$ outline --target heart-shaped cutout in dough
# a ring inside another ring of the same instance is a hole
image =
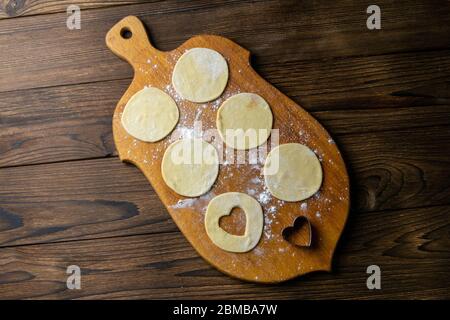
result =
[[[288,227],[282,230],[282,234],[284,239],[290,243],[299,247],[311,247],[312,243],[312,227],[310,221],[304,216],[300,216],[295,219],[293,226]]]
[[[229,215],[222,216],[219,220],[219,226],[224,230],[232,235],[241,236],[245,234],[246,222],[245,212],[239,207],[234,207],[231,211]]]
[[[237,192],[229,192],[217,196],[210,201],[207,208],[205,216],[205,226],[208,236],[215,245],[226,251],[233,252],[247,252],[254,248],[258,243],[261,237],[264,222],[262,209],[257,200],[246,194]],[[238,207],[244,210],[246,222],[244,235],[234,235],[221,228],[219,224],[221,217],[229,215],[234,207]]]

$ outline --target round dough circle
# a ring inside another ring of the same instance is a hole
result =
[[[172,76],[172,83],[177,93],[182,97],[190,101],[199,103],[211,101],[221,95],[225,88],[228,80],[228,68],[227,63],[223,56],[217,52],[213,50],[205,48],[193,48],[184,53],[176,63]]]
[[[273,121],[273,116],[269,105],[261,96],[251,93],[241,93],[231,97],[224,102],[217,112],[216,124],[219,133],[226,145],[234,149],[243,150],[254,148],[266,142],[270,134]]]
[[[254,248],[260,240],[263,229],[263,214],[261,206],[257,200],[246,194],[237,192],[230,192],[214,197],[209,204],[205,216],[205,226],[207,234],[214,244],[226,251],[233,252],[246,252]],[[246,218],[246,223],[245,234],[241,236],[231,234],[222,229],[219,225],[219,221],[222,216],[229,215],[234,207],[239,207],[244,211]]]
[[[273,149],[267,157],[264,167],[265,184],[272,195],[279,199],[287,201],[300,201],[308,198],[318,191],[322,183],[322,170],[320,162],[314,152],[304,145],[296,143],[287,143],[279,146]]]
[[[122,125],[129,134],[138,139],[147,142],[155,142],[161,140],[169,134],[177,124],[179,117],[179,110],[174,100],[167,94],[161,90],[153,87],[146,87],[136,93],[130,98],[123,111],[121,119]]]
[[[218,175],[219,167],[219,158],[216,149],[210,144],[202,139],[194,138],[189,138],[176,141],[167,148],[163,157],[161,167],[163,180],[171,189],[182,196],[193,197],[199,196],[207,192],[214,183]]]

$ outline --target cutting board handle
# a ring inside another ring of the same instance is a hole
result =
[[[114,25],[106,35],[106,45],[117,55],[127,61],[134,67],[143,62],[141,60],[152,52],[159,51],[151,45],[145,28],[141,21],[136,16],[127,16]]]

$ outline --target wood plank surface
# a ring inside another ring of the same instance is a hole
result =
[[[450,98],[448,94],[450,81],[450,51],[439,51],[378,56],[349,58],[340,60],[282,63],[276,62],[266,65],[260,65],[257,69],[264,77],[311,113],[334,135],[450,124]],[[118,80],[32,89],[0,93],[0,167],[102,157],[115,153],[111,129],[112,114],[116,104],[131,82],[131,77]]]
[[[0,169],[0,231],[0,244],[4,246],[76,239],[84,239],[175,230],[167,213],[142,174],[133,166],[120,163],[117,157],[84,161],[75,161],[42,165]],[[450,149],[450,131],[448,127],[432,127],[369,133],[344,135],[336,140],[346,160],[351,179],[352,209],[359,212],[450,204],[448,194],[450,179],[448,154],[441,151]]]
[[[0,252],[0,298],[36,298],[40,299],[63,298],[84,299],[101,298],[105,299],[182,298],[207,299],[222,298],[245,299],[306,299],[329,298],[353,299],[390,298],[450,298],[448,290],[449,282],[448,271],[450,238],[448,237],[450,225],[448,219],[449,205],[419,209],[351,214],[346,234],[337,251],[333,273],[314,273],[281,285],[260,285],[246,283],[224,276],[201,259],[180,233],[176,232],[50,244],[4,248]],[[366,268],[373,264],[379,265],[382,272],[382,290],[368,290],[366,286]],[[82,290],[68,290],[66,286],[66,268],[73,264],[79,265],[82,273],[81,282]]]
[[[105,1],[79,0],[0,0],[0,19],[11,18],[22,16],[37,15],[53,13],[66,12],[68,6],[73,5],[77,5],[82,10],[90,9],[133,4],[137,4],[145,2],[155,2],[158,0],[109,0]]]
[[[116,58],[105,46],[104,39],[107,30],[125,15],[136,15],[146,23],[156,47],[163,50],[173,49],[192,36],[203,33],[219,34],[237,42],[252,52],[258,64],[316,59],[342,58],[348,56],[364,56],[413,51],[437,50],[450,48],[450,17],[449,13],[450,2],[432,1],[382,1],[377,4],[383,8],[383,28],[378,32],[372,32],[365,27],[367,2],[346,0],[337,2],[324,1],[304,2],[295,1],[229,2],[162,2],[88,10],[83,13],[81,30],[67,30],[65,22],[67,16],[65,13],[0,20],[0,92],[12,90],[115,79],[117,74],[131,76],[128,65]]]
[[[377,298],[450,299],[449,254],[450,175],[449,171],[450,125],[450,1],[381,1],[382,30],[370,31],[365,28],[367,1],[199,1],[189,2],[138,0],[88,1],[0,0],[0,298],[112,298],[116,299],[155,298],[315,299],[320,298],[365,299]],[[111,116],[116,103],[131,82],[131,68],[108,51],[104,42],[105,32],[122,17],[135,14],[146,23],[154,46],[170,51],[192,36],[201,33],[220,34],[233,40],[252,52],[252,64],[258,73],[311,113],[330,131],[344,155],[352,181],[352,212],[336,253],[332,274],[316,273],[276,286],[248,284],[225,276],[204,262],[182,236],[146,180],[137,169],[118,160],[111,135]],[[82,269],[82,291],[66,290],[66,267],[78,263]],[[68,31],[66,8],[69,3],[82,7],[81,30]],[[382,290],[368,290],[366,268],[372,264],[380,265],[382,272]]]

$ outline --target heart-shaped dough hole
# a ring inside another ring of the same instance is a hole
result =
[[[261,237],[263,229],[264,219],[262,208],[258,201],[247,194],[236,192],[228,192],[217,196],[212,199],[208,205],[205,215],[205,225],[206,233],[214,244],[225,251],[240,253],[248,252],[257,245]],[[220,218],[229,215],[235,207],[241,208],[245,215],[245,231],[244,235],[237,235],[231,234],[223,229],[220,225]]]
[[[224,230],[229,233],[234,235],[241,236],[245,234],[246,220],[244,211],[239,207],[234,207],[229,215],[223,216],[219,219],[219,226]]]
[[[312,243],[312,228],[310,222],[307,218],[303,216],[299,216],[294,220],[294,225],[283,229],[282,234],[284,239],[294,245],[301,247],[310,247]]]

